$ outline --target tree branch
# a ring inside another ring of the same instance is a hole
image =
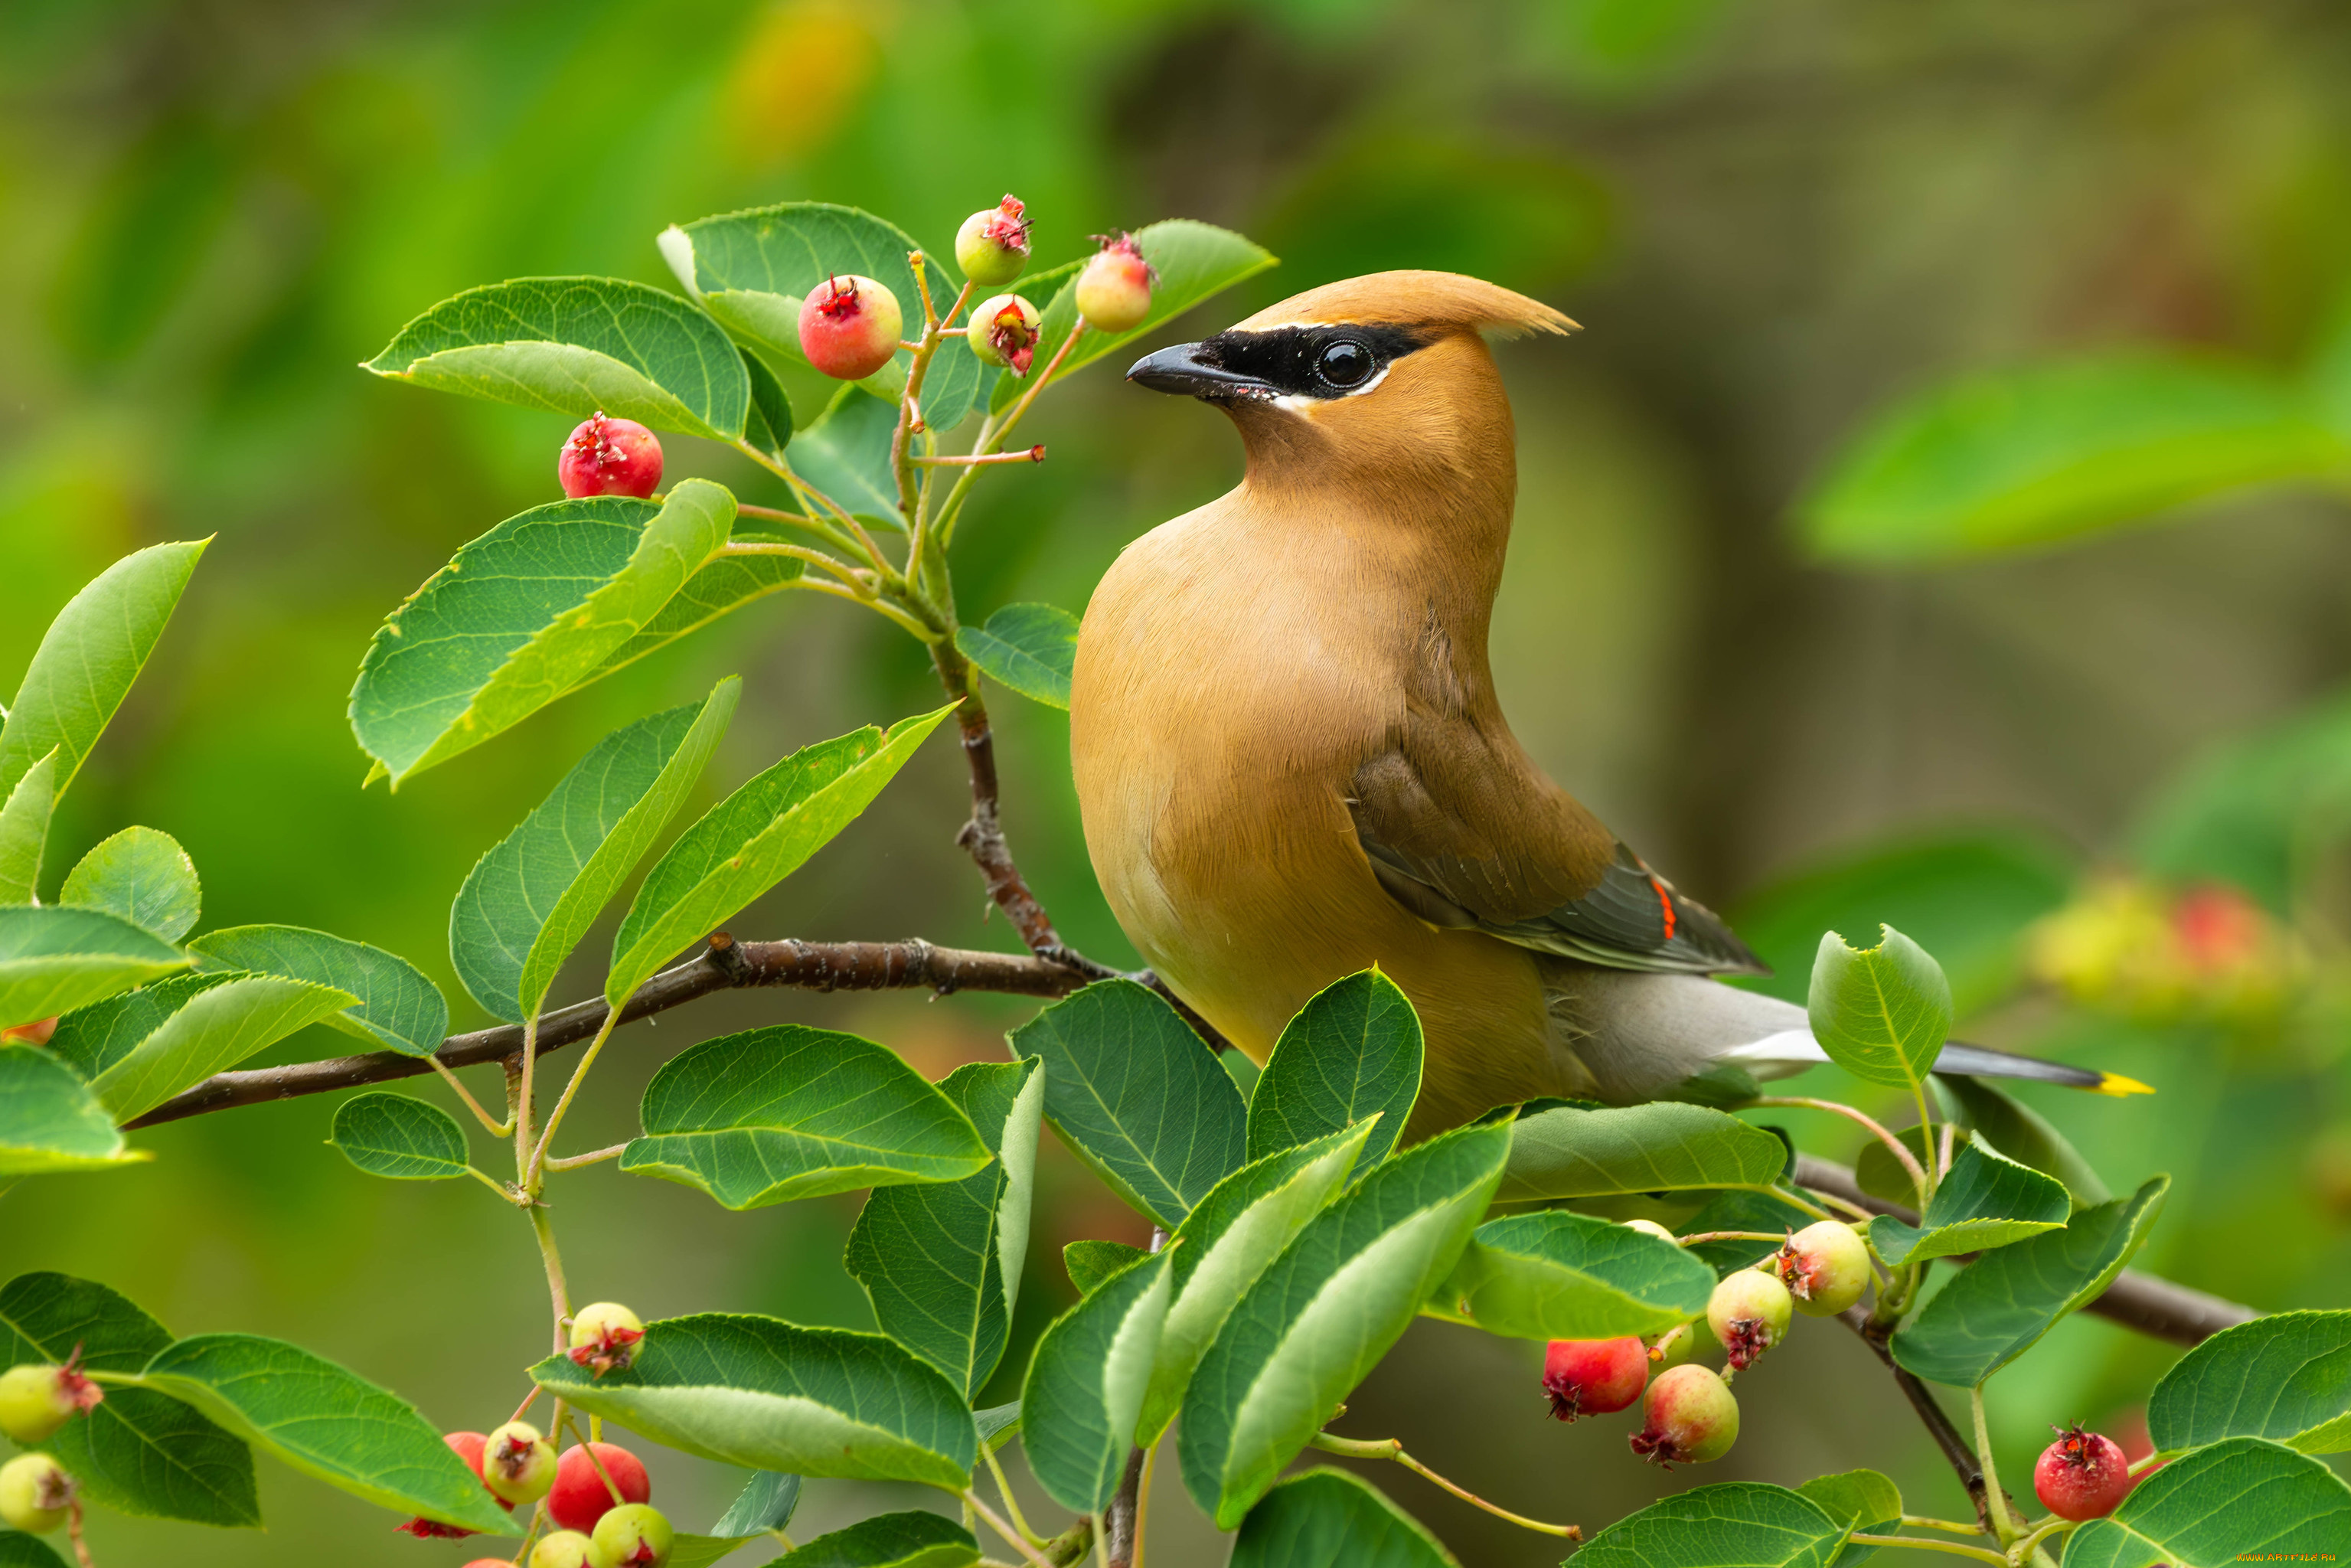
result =
[[[2085,1310],[2154,1337],[2191,1347],[2213,1334],[2260,1316],[2256,1309],[2127,1268]],[[1890,1215],[1909,1224],[1917,1223],[1914,1211],[1862,1191],[1852,1171],[1814,1156],[1799,1154],[1794,1176],[1798,1185],[1839,1197],[1873,1212]]]

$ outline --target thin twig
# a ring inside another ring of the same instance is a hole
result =
[[[574,1156],[549,1158],[543,1162],[544,1170],[561,1171],[574,1169],[614,1159],[625,1152],[628,1145],[625,1142]]]
[[[1799,1096],[1763,1096],[1748,1103],[1757,1106],[1813,1109],[1841,1115],[1865,1128],[1889,1148],[1913,1181],[1923,1199],[1933,1188],[1928,1173],[1902,1142],[1879,1123],[1855,1107],[1828,1100]]]
[[[1019,452],[977,455],[956,455],[913,457],[907,460],[916,465],[938,467],[969,466],[1040,463],[1045,460],[1046,446],[1040,443]]]
[[[1982,1533],[1991,1533],[1991,1518],[1985,1501],[1985,1479],[1973,1449],[1924,1384],[1893,1360],[1886,1341],[1886,1331],[1873,1323],[1864,1309],[1856,1307],[1836,1316],[1856,1333],[1887,1368],[1957,1476],[1976,1510]]]
[[[1011,1526],[981,1500],[973,1489],[966,1489],[960,1495],[965,1502],[1002,1538],[1015,1548],[1026,1560],[1040,1568],[1055,1568],[1050,1563],[1012,1530]]]
[[[1988,1421],[1980,1383],[1969,1389],[1976,1455],[1983,1475],[1987,1521],[2003,1547],[2011,1545],[2019,1532],[2005,1494],[1999,1482],[1988,1427]]]
[[[2003,1555],[1989,1549],[1924,1538],[1853,1532],[1846,1537],[1849,1542],[1868,1546],[1903,1546],[1985,1559],[2004,1568],[2010,1568],[2009,1560]]]
[[[494,1119],[437,1055],[428,1055],[422,1059],[431,1065],[493,1136],[503,1139],[515,1132],[511,1118],[502,1121]]]
[[[1041,1544],[1045,1538],[1038,1534],[1025,1519],[993,1446],[984,1443],[982,1447],[983,1457],[997,1485],[1011,1521],[1026,1539],[1036,1544]]]
[[[1320,1432],[1311,1441],[1314,1447],[1348,1457],[1391,1460],[1404,1466],[1460,1500],[1505,1521],[1532,1531],[1572,1541],[1583,1541],[1581,1528],[1573,1524],[1559,1525],[1522,1516],[1483,1500],[1434,1471],[1406,1453],[1398,1439],[1361,1440],[1345,1438]]]
[[[1981,1526],[1905,1513],[1898,1522],[1907,1527],[1931,1529],[1951,1533],[1980,1537],[1983,1532]]]

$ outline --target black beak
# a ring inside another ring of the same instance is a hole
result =
[[[1135,362],[1126,378],[1154,391],[1215,401],[1267,399],[1277,395],[1277,389],[1261,380],[1226,370],[1215,362],[1214,343],[1199,342],[1169,347],[1156,351]]]

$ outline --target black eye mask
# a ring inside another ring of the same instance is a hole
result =
[[[1428,340],[1415,329],[1384,324],[1285,327],[1261,331],[1228,331],[1196,343],[1159,351],[1136,364],[1128,378],[1156,390],[1217,401],[1268,401],[1283,395],[1332,400],[1367,389],[1393,361],[1424,346]]]

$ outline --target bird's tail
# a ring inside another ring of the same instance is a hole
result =
[[[1938,1073],[2037,1081],[2116,1096],[2153,1092],[2149,1086],[2123,1075],[2027,1056],[1954,1040],[1945,1044],[1932,1070]],[[1808,1030],[1784,1030],[1719,1052],[1717,1060],[1735,1062],[1764,1077],[1779,1076],[1771,1069],[1792,1071],[1831,1060]]]

